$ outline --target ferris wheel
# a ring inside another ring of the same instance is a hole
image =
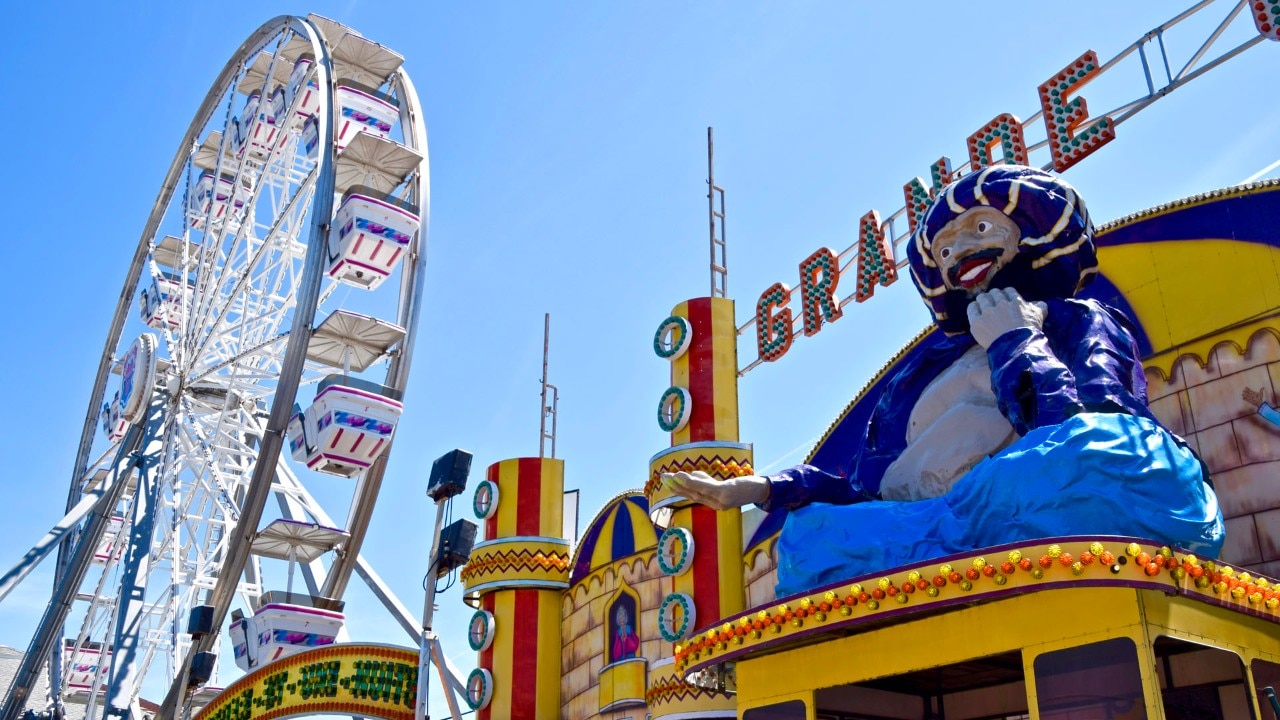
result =
[[[139,693],[161,688],[171,709],[200,702],[201,689],[218,685],[218,637],[233,602],[230,629],[236,664],[247,670],[340,636],[345,593],[377,498],[407,383],[424,277],[429,190],[426,137],[417,96],[399,54],[340,24],[314,15],[274,18],[252,33],[223,68],[186,131],[145,225],[117,304],[92,390],[68,490],[67,515],[0,583],[0,599],[43,557],[57,549],[55,590],[0,713],[7,720],[42,704],[32,690],[47,667],[51,704],[83,703],[86,717],[141,717]],[[320,472],[348,479],[349,503],[344,516],[330,517],[309,489]]]

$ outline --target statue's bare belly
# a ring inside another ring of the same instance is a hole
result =
[[[991,374],[985,350],[975,345],[927,386],[909,417],[906,449],[887,469],[880,485],[881,496],[887,500],[919,500],[944,495],[953,483],[980,461],[1008,446],[1016,437],[1015,431],[999,410],[990,385]]]

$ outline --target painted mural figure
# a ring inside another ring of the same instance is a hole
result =
[[[620,603],[615,606],[613,630],[611,637],[610,657],[612,662],[638,657],[639,639],[630,621],[630,615],[626,606]]]
[[[721,509],[749,503],[788,513],[778,545],[778,596],[911,563],[1009,542],[1058,536],[1120,534],[1154,539],[1204,555],[1215,556],[1223,541],[1223,519],[1202,463],[1186,443],[1163,427],[1147,407],[1145,380],[1130,322],[1122,313],[1099,302],[1075,297],[1098,271],[1092,223],[1076,190],[1057,177],[1033,168],[1000,165],[973,172],[940,191],[907,245],[912,279],[946,337],[895,371],[871,416],[862,445],[849,460],[847,478],[806,464],[775,475],[718,482],[701,473],[679,473],[664,478],[686,497]]]
[[[1280,426],[1280,410],[1266,403],[1264,390],[1260,388],[1256,391],[1246,387],[1242,392],[1242,399],[1247,403],[1257,408],[1258,414],[1273,425]]]

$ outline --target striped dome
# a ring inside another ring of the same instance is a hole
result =
[[[575,584],[587,577],[590,572],[647,549],[655,548],[657,544],[657,532],[648,514],[649,508],[648,502],[641,491],[635,490],[623,494],[608,502],[586,529],[576,550],[569,582]]]

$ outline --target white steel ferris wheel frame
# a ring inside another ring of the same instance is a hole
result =
[[[335,195],[334,86],[335,63],[320,27],[310,19],[280,15],[259,27],[225,64],[184,135],[145,225],[117,304],[93,386],[68,491],[67,511],[84,504],[86,485],[97,474],[103,499],[84,524],[60,544],[54,594],[0,715],[7,720],[22,712],[39,668],[49,661],[51,693],[59,705],[64,678],[61,634],[72,604],[78,599],[88,604],[75,645],[77,653],[90,636],[102,637],[99,650],[115,649],[104,710],[119,713],[135,706],[142,679],[158,654],[164,654],[169,691],[160,715],[175,718],[190,695],[187,679],[193,655],[213,648],[235,592],[256,600],[263,590],[249,550],[270,494],[276,493],[283,517],[332,524],[280,454],[299,384],[319,379],[320,367],[306,358],[319,304],[333,291],[336,280],[324,287],[325,248]],[[231,221],[231,197],[222,223],[205,217],[202,235],[184,218],[180,273],[195,288],[176,329],[162,333],[170,364],[158,377],[147,418],[94,460],[95,433],[110,374],[129,341],[123,334],[143,272],[160,273],[151,258],[159,240],[157,234],[185,177],[189,193],[195,151],[217,108],[228,103],[213,178],[233,174],[235,187],[250,173],[253,187],[242,223]],[[315,60],[310,71],[320,91],[318,157],[310,161],[296,132],[260,160],[229,161],[230,118],[239,93],[256,89],[267,98],[282,50],[292,37],[306,42]],[[401,195],[421,208],[421,228],[412,239],[401,268],[396,322],[407,332],[389,358],[384,385],[402,394],[407,382],[424,281],[429,192],[426,134],[414,85],[401,67],[386,78],[399,104],[403,143],[423,157],[418,170],[405,179]],[[383,477],[388,451],[357,479],[345,528],[351,535],[326,572],[316,562],[306,575],[312,594],[341,599],[358,557]],[[122,508],[126,518],[122,533],[138,536],[123,558],[110,558],[91,593],[80,590],[108,515]],[[212,605],[215,632],[186,641],[186,619],[194,605]],[[275,43],[259,88],[244,87],[252,66]],[[91,714],[103,669],[101,661],[88,700]],[[115,563],[122,572],[108,579]]]

